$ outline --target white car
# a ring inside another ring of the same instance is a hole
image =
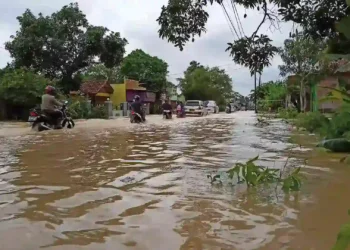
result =
[[[215,101],[211,100],[207,101],[204,102],[204,103],[208,111],[208,113],[219,113],[219,108],[216,103]]]
[[[196,115],[203,116],[207,115],[208,113],[207,109],[205,108],[203,102],[200,100],[187,100],[185,104],[185,110],[186,114],[192,115]]]

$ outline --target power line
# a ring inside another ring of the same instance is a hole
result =
[[[240,28],[243,35],[241,36],[245,36],[244,30],[239,16],[236,5],[234,2],[234,0],[231,0],[231,3],[235,17],[239,28]]]
[[[229,14],[228,13],[224,4],[224,2],[222,2],[221,5],[224,11],[224,14],[228,17],[229,21],[229,22],[231,25],[238,39],[240,38],[240,36],[237,31],[234,25],[234,24],[231,19]]]

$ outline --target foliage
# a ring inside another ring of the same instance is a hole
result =
[[[122,76],[124,76],[127,78],[139,81],[146,84],[147,89],[152,90],[157,92],[163,90],[166,86],[166,78],[168,71],[168,64],[164,61],[158,57],[152,56],[139,49],[133,51],[124,58],[120,71]]]
[[[211,68],[202,66],[198,63],[193,61],[188,68],[184,73],[184,78],[179,78],[179,86],[183,94],[187,100],[215,100],[218,105],[225,105],[227,101],[231,100],[233,95],[231,78],[226,74],[225,70],[222,70],[216,67]]]
[[[68,106],[68,111],[70,115],[73,119],[87,119],[89,116],[90,112],[87,101],[85,100],[77,100]]]
[[[108,114],[105,106],[94,106],[96,107],[92,107],[91,112],[88,117],[88,118],[93,119],[108,119]]]
[[[229,179],[237,181],[234,184],[240,184],[245,183],[249,187],[253,187],[264,184],[274,184],[272,183],[282,184],[282,188],[285,192],[292,191],[299,191],[301,186],[301,176],[299,173],[301,168],[300,167],[296,169],[292,172],[286,176],[283,176],[283,172],[285,168],[287,163],[284,165],[283,170],[275,169],[271,169],[259,166],[255,164],[259,157],[258,156],[249,160],[245,163],[236,163],[234,167],[226,171],[225,174],[227,174]],[[217,181],[221,181],[221,174],[217,174],[213,176],[209,175],[207,176],[211,180],[211,184]]]
[[[316,72],[318,69],[318,64],[322,51],[325,47],[324,42],[312,39],[307,37],[303,34],[297,34],[299,35],[291,39],[286,39],[284,42],[284,47],[280,51],[280,55],[284,65],[279,65],[280,73],[281,76],[286,76],[290,74],[297,75],[301,76],[310,72]]]
[[[257,90],[257,98],[259,101],[259,105],[261,109],[266,110],[270,110],[275,111],[279,108],[283,106],[285,101],[287,92],[287,88],[285,82],[279,81],[275,81],[277,82],[269,81],[271,82],[264,83],[257,87],[256,92]],[[251,94],[251,95],[254,100],[255,93],[254,89],[253,91],[252,89]]]
[[[297,127],[305,128],[307,131],[311,133],[318,132],[324,127],[328,127],[330,122],[329,119],[322,114],[318,112],[310,112],[308,113],[300,113],[297,117],[295,123]]]
[[[99,63],[101,64],[98,64],[92,65],[85,70],[82,75],[83,80],[108,80],[111,84],[123,82],[123,78],[121,76],[119,67],[108,68],[103,64]]]
[[[325,97],[320,99],[319,100],[320,103],[325,102],[332,101],[336,100],[346,104],[350,104],[350,94],[348,93],[349,89],[350,91],[348,81],[344,80],[346,79],[339,78],[338,81],[338,85],[336,88],[328,87],[323,87],[323,88],[331,90],[331,91],[328,96]]]
[[[278,111],[278,117],[284,119],[288,120],[291,119],[295,119],[298,115],[298,111],[294,108],[279,108]]]
[[[326,127],[325,125],[321,131],[320,130],[321,135],[325,136],[327,139],[340,138],[346,137],[346,136],[350,131],[350,105],[346,105],[341,108],[335,113],[333,114],[329,123]]]
[[[341,226],[339,233],[338,233],[336,242],[332,249],[333,250],[347,250],[350,244],[350,222],[347,222]],[[348,215],[350,215],[350,209],[348,212]]]
[[[127,42],[118,32],[111,32],[105,27],[90,25],[85,15],[79,8],[76,2],[66,6],[49,16],[45,16],[41,13],[36,17],[28,8],[23,14],[16,19],[19,21],[20,28],[5,46],[13,59],[13,63],[15,67],[27,67],[51,79],[60,79],[63,88],[65,92],[78,89],[79,83],[74,80],[74,75],[96,61],[96,58],[108,68],[118,66],[122,60]]]
[[[277,48],[270,44],[271,40],[264,34],[257,36],[258,31],[267,20],[273,25],[281,19],[284,21],[291,21],[299,25],[304,31],[306,36],[310,37],[316,40],[323,38],[342,38],[335,29],[335,23],[350,12],[346,5],[344,0],[324,1],[311,0],[307,1],[293,0],[289,1],[279,0],[238,0],[231,3],[234,8],[236,4],[243,6],[248,9],[263,10],[263,16],[255,31],[249,36],[240,37],[237,33],[238,39],[229,45],[228,49],[233,57],[235,62],[249,67],[251,71],[255,68],[260,72],[263,66],[269,65],[271,58],[275,53]],[[187,42],[194,41],[196,37],[201,35],[206,32],[206,24],[210,16],[206,10],[207,5],[219,4],[226,13],[225,2],[221,0],[168,0],[167,6],[163,6],[159,17],[157,20],[160,26],[159,35],[161,38],[166,39],[182,50]],[[274,8],[267,7],[274,4],[278,9],[278,13],[274,13]],[[237,25],[240,25],[240,21],[237,21]],[[243,18],[247,18],[246,13]]]
[[[0,80],[0,98],[9,103],[13,105],[30,106],[35,106],[39,101],[44,92],[45,87],[51,82],[44,77],[24,68],[14,70],[8,71],[4,74]]]
[[[233,57],[233,61],[238,64],[248,67],[252,76],[255,72],[262,73],[263,69],[271,65],[270,61],[271,61],[274,55],[278,53],[278,48],[270,44],[272,40],[265,35],[261,35],[259,36],[255,35],[255,36],[249,38],[245,37],[238,40],[233,43],[228,43],[228,47],[225,51],[230,51],[230,55]]]

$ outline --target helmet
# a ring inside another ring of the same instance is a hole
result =
[[[134,98],[135,101],[139,101],[140,100],[140,96],[139,95],[135,95]]]
[[[53,86],[49,85],[45,88],[45,92],[46,94],[55,95],[56,94],[56,90]]]

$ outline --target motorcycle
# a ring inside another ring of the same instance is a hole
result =
[[[230,112],[231,114],[231,109],[228,107],[226,107],[225,112],[229,114]]]
[[[131,113],[130,118],[130,122],[133,123],[141,123],[145,122],[145,119],[140,115],[142,114],[137,113],[132,110]]]
[[[163,110],[163,119],[172,119],[172,115],[171,110]]]
[[[28,119],[28,120],[32,125],[32,129],[33,129],[37,128],[40,133],[40,131],[58,129],[56,126],[57,126],[57,121],[53,119],[39,110],[38,108],[35,108],[30,111],[30,115]],[[66,127],[67,125],[68,130],[76,126],[72,118],[68,116],[67,111],[67,107],[68,101],[65,101],[64,104],[61,109],[62,115],[62,119],[61,124],[62,128]]]
[[[184,118],[185,117],[185,113],[183,109],[177,109],[176,113],[177,111],[177,118]]]

